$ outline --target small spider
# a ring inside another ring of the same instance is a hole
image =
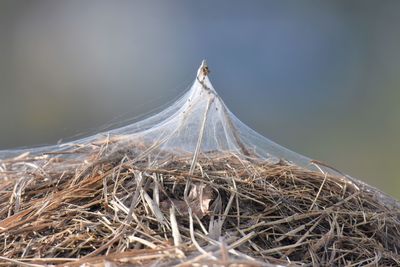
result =
[[[204,63],[202,69],[202,73],[204,77],[208,75],[210,72],[208,67],[205,61],[203,61]]]
[[[200,77],[202,82],[203,80],[204,82],[205,77],[210,73],[210,71],[207,64],[205,60],[203,60],[201,65],[198,71],[197,76],[197,78],[200,82]]]

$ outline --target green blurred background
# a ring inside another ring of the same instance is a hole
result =
[[[214,85],[231,110],[244,122],[265,136],[299,153],[326,162],[395,196],[400,199],[399,155],[400,140],[400,1],[157,1],[44,1],[0,0],[0,149],[56,143],[59,139],[68,140],[89,135],[103,129],[126,123],[138,115],[150,112],[161,105],[168,104],[188,88],[202,59],[208,60]]]

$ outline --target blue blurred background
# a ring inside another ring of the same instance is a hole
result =
[[[400,1],[205,1],[31,1],[1,0],[0,5],[0,149],[56,143],[60,139],[66,140],[86,136],[113,125],[127,123],[132,118],[169,103],[188,88],[202,59],[208,60],[214,85],[231,110],[244,122],[265,136],[299,153],[326,162],[395,196],[400,199],[399,155],[400,140]]]

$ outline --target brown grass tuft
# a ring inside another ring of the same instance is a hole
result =
[[[107,262],[111,266],[153,265],[200,266],[297,266],[303,264],[318,266],[358,266],[363,265],[400,266],[400,208],[384,205],[370,190],[366,190],[345,178],[307,170],[282,162],[273,164],[261,161],[239,158],[231,154],[200,155],[194,174],[189,174],[191,158],[172,158],[159,167],[150,168],[146,159],[136,160],[125,154],[121,156],[106,160],[91,159],[88,163],[74,162],[73,155],[65,159],[33,157],[26,155],[13,160],[0,160],[0,266],[10,265],[33,266],[51,265],[70,266],[104,266]]]

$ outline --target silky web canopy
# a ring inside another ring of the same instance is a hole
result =
[[[193,171],[198,157],[210,157],[223,153],[231,153],[243,158],[275,161],[284,160],[303,167],[310,165],[308,159],[285,148],[271,141],[257,133],[243,123],[230,112],[212,85],[208,76],[209,71],[205,61],[203,61],[198,71],[193,84],[190,89],[174,103],[164,110],[146,119],[127,126],[61,145],[22,150],[8,150],[0,152],[0,159],[4,159],[19,156],[24,153],[47,160],[54,158],[66,158],[75,159],[71,162],[81,163],[91,155],[100,158],[109,159],[119,154],[125,154],[138,160],[145,158],[152,167],[156,167],[172,157],[184,157],[191,158],[191,171]]]

